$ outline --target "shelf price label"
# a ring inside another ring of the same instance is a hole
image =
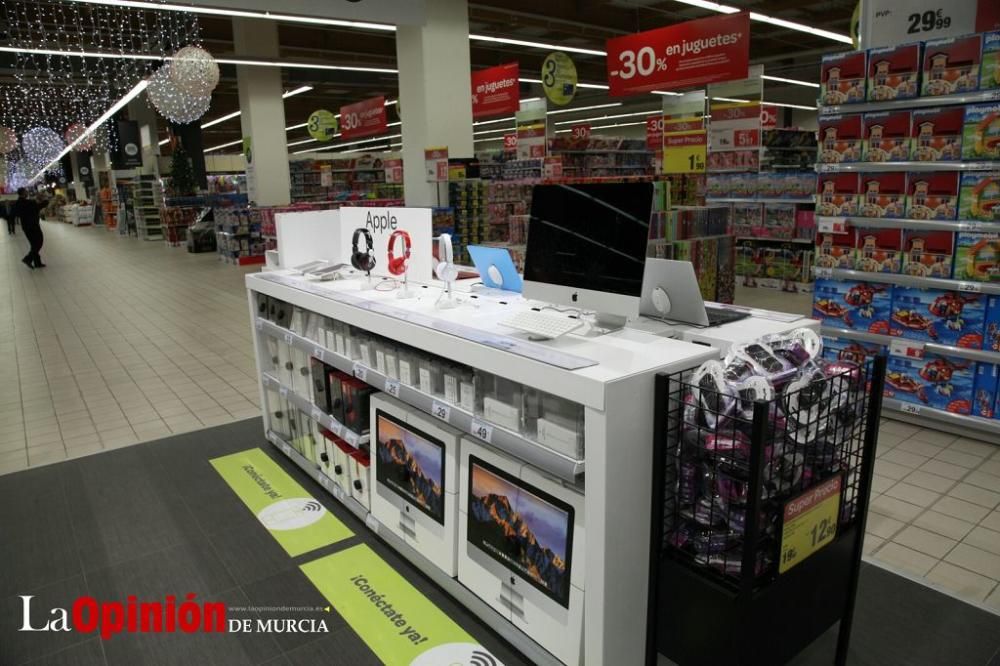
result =
[[[471,426],[471,433],[480,440],[488,443],[492,443],[493,428],[489,424],[473,419]]]
[[[362,381],[367,381],[367,368],[359,362],[355,362],[353,366],[353,375]]]
[[[289,392],[288,387],[282,385],[282,386],[279,387],[279,394],[281,398],[287,398]]]
[[[906,413],[917,415],[921,414],[921,406],[913,403],[907,403],[905,402],[900,404],[900,411]]]
[[[810,489],[790,500],[784,506],[779,569],[782,574],[803,561],[833,541],[836,535],[840,510],[843,475],[840,474]]]
[[[314,406],[311,410],[311,419],[318,423],[322,423],[323,412],[319,408]]]
[[[817,228],[820,233],[825,233],[842,234],[847,233],[847,222],[846,218],[841,218],[821,217],[818,221]]]
[[[889,349],[891,355],[913,358],[923,358],[924,354],[924,346],[922,343],[899,339],[895,339],[890,342]]]
[[[385,381],[385,385],[384,389],[386,393],[394,397],[398,398],[400,389],[400,383],[387,377]]]
[[[815,277],[818,278],[833,278],[833,269],[829,268],[819,267],[814,267]]]
[[[436,401],[433,401],[431,411],[432,415],[441,420],[448,421],[450,417],[450,407],[449,405]]]
[[[344,435],[343,437],[346,442],[353,447],[357,448],[359,442],[359,438],[358,434],[353,431],[349,429],[345,429]]]
[[[282,450],[285,455],[291,457],[291,446],[287,443],[282,442],[281,445]]]
[[[285,333],[283,337],[284,341],[287,345],[292,345],[293,343],[293,335],[290,333]]]
[[[981,284],[976,282],[958,282],[958,291],[965,292],[980,293],[982,289]]]
[[[331,426],[329,429],[334,435],[338,437],[342,437],[343,432],[344,428],[342,424],[338,421],[332,419]]]
[[[323,348],[318,347],[314,347],[312,354],[312,356],[322,362],[325,360],[325,352]]]

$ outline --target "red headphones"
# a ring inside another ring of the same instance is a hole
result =
[[[390,236],[387,248],[388,250],[388,269],[390,273],[397,276],[405,273],[407,269],[408,261],[411,255],[411,238],[407,231],[403,230],[396,230]],[[403,252],[402,256],[396,256],[395,251],[395,246],[397,238],[401,238],[403,245]]]

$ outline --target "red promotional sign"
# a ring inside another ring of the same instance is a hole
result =
[[[472,106],[473,118],[516,113],[519,108],[520,99],[519,78],[519,65],[517,61],[482,70],[474,71],[471,76]]]
[[[340,107],[340,122],[341,138],[346,139],[376,135],[385,133],[387,129],[387,122],[384,96],[380,96],[349,105]]]
[[[690,21],[653,30],[608,40],[606,45],[608,79],[610,96],[624,96],[660,90],[673,90],[697,87],[723,81],[743,79],[748,77],[750,30],[748,13],[742,12]]]
[[[505,151],[512,151],[516,150],[518,141],[518,137],[516,133],[511,133],[503,135],[503,146]]]
[[[646,122],[646,132],[647,148],[654,151],[662,149],[663,143],[664,119],[662,115],[656,115],[648,118]]]
[[[590,138],[591,134],[591,123],[580,123],[582,124],[572,125],[570,134],[572,139],[577,140],[585,140]]]
[[[777,126],[778,111],[776,106],[766,104],[762,104],[760,114],[762,129],[775,129]]]

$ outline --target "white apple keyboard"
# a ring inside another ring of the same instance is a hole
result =
[[[583,321],[562,315],[556,316],[533,310],[526,310],[518,313],[509,319],[502,321],[501,325],[516,329],[524,332],[534,339],[553,339],[569,333],[583,325]]]

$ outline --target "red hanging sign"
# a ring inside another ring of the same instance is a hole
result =
[[[503,135],[503,146],[505,151],[512,151],[516,150],[518,141],[518,135],[515,133],[511,133]]]
[[[774,105],[762,104],[760,113],[761,123],[761,127],[764,129],[773,129],[777,128],[778,120],[778,109]]]
[[[482,70],[474,71],[471,76],[472,108],[474,118],[515,113],[519,109],[520,99],[519,76],[519,65],[516,61]]]
[[[387,122],[384,96],[380,96],[349,105],[340,107],[340,124],[341,138],[346,139],[377,135],[387,132]]]
[[[662,149],[663,145],[664,119],[663,115],[656,115],[648,118],[646,122],[646,136],[647,148],[654,151]]]
[[[581,123],[571,127],[570,135],[573,140],[586,140],[590,138],[591,134],[591,123]]]
[[[686,89],[723,81],[743,79],[748,77],[750,34],[749,13],[742,12],[691,21],[609,40],[606,47],[609,96],[624,96],[660,90]]]

